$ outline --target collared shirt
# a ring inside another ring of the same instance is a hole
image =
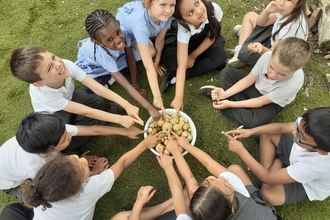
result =
[[[282,39],[284,39],[290,37],[296,37],[305,40],[307,40],[308,34],[308,26],[303,13],[294,21],[293,21],[282,28],[279,33],[275,36],[275,42],[271,36],[271,45],[273,46],[276,41]],[[280,27],[289,17],[283,18],[284,17],[280,13],[276,13],[277,20],[276,20],[272,29],[272,35],[277,31],[278,31]]]
[[[206,21],[205,21],[196,29],[194,25],[188,24],[189,30],[188,30],[178,22],[178,31],[177,38],[180,43],[188,44],[190,39],[192,35],[200,33],[203,29],[204,29],[205,25],[209,23],[209,21],[207,18]],[[212,5],[214,9],[214,15],[216,19],[220,22],[223,16],[223,13],[219,5],[213,2],[212,1]]]

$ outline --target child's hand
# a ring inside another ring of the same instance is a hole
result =
[[[257,42],[253,43],[250,43],[247,47],[250,52],[255,53],[261,53],[263,50],[263,45],[261,43]]]
[[[229,150],[239,155],[242,150],[246,150],[245,149],[242,143],[238,140],[233,137],[229,134],[225,132],[222,132],[222,134],[223,134],[227,137]]]
[[[125,135],[131,139],[137,139],[140,137],[138,136],[148,131],[144,130],[142,130],[134,126],[132,126],[128,128],[127,127],[126,132],[128,133]]]
[[[139,124],[143,126],[144,122],[143,121],[139,116],[139,108],[130,104],[129,106],[125,108],[126,111],[128,115],[129,116],[137,120],[134,121],[134,122]],[[132,123],[131,125],[133,125]]]
[[[187,64],[187,68],[186,66],[187,69],[193,67],[194,63],[196,58],[192,55],[190,55],[192,54],[188,55]]]
[[[147,92],[146,94],[146,90],[139,86],[141,85],[137,84],[136,85],[135,87],[134,87],[143,98],[146,98]]]
[[[269,13],[275,13],[279,10],[277,10],[277,5],[275,1],[271,1],[266,7],[267,8],[263,9]]]
[[[156,134],[152,133],[147,136],[141,143],[147,148],[152,148],[154,147],[160,142],[161,138],[159,138],[159,135],[163,132],[161,131],[157,133]]]
[[[80,156],[86,159],[88,163],[89,167],[93,167],[94,166],[96,162],[99,157],[97,156],[91,156],[86,154],[89,154],[90,151],[88,151],[90,150],[86,151]]]
[[[161,155],[156,157],[160,166],[164,169],[163,170],[167,169],[168,167],[172,167],[173,165],[173,160],[171,156],[166,155],[161,152],[159,154]]]
[[[109,168],[109,166],[108,159],[103,157],[99,158],[98,158],[91,172],[90,171],[90,176],[99,174],[105,170]]]
[[[123,127],[128,128],[134,125],[134,123],[138,123],[141,124],[140,121],[132,117],[128,116],[117,116],[120,117],[119,121],[119,125],[120,123]],[[142,124],[143,126],[143,121]]]
[[[220,101],[214,101],[213,103],[213,107],[217,109],[224,109],[231,108],[231,104],[232,102],[228,100],[224,100]]]
[[[177,114],[177,116],[179,112],[182,111],[183,111],[183,100],[184,99],[175,97],[171,104],[171,107],[175,109]]]
[[[185,146],[190,145],[190,144],[187,138],[180,136],[179,137],[176,133],[172,132],[172,135],[174,135],[179,146],[186,150]]]
[[[213,101],[219,101],[227,98],[226,93],[226,91],[222,88],[219,88],[212,90],[211,95],[211,97]]]
[[[139,190],[137,194],[137,198],[136,201],[137,203],[141,203],[143,205],[147,203],[152,198],[156,192],[156,189],[152,186],[142,186]]]
[[[174,131],[173,133],[172,131],[171,134],[170,133],[168,133],[168,140],[169,140],[166,146],[166,150],[167,150],[171,153],[173,154],[175,151],[179,151],[178,144],[178,142],[172,138],[174,137],[171,136],[172,133],[173,136]]]
[[[150,104],[150,105],[147,109],[150,115],[153,119],[153,120],[157,121],[161,118],[161,114],[159,112],[155,107]]]
[[[164,73],[166,70],[164,67],[159,65],[159,63],[154,62],[154,67],[156,71],[159,76],[164,76]]]
[[[240,129],[236,130],[232,130],[225,133],[230,134],[236,139],[239,140],[241,139],[250,137],[252,134],[252,133],[251,129]]]

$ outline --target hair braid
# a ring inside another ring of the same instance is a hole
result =
[[[97,35],[97,31],[98,31],[106,26],[106,24],[108,24],[115,20],[115,18],[111,13],[106,10],[102,9],[97,9],[87,16],[85,23],[85,28],[91,38],[95,40],[99,40]]]

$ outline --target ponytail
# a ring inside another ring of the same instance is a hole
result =
[[[21,184],[22,192],[22,198],[25,205],[31,208],[40,206],[41,205],[43,206],[42,211],[52,207],[51,202],[55,202],[63,200],[75,195],[81,190],[82,184],[82,178],[80,173],[77,168],[74,157],[70,156],[66,156],[58,155],[52,160],[44,165],[37,173],[33,180],[29,179],[25,181]]]
[[[210,39],[213,40],[218,40],[220,37],[221,30],[221,26],[219,22],[215,17],[214,9],[212,3],[210,2],[206,2],[205,0],[201,0],[204,4],[206,8],[207,12],[207,16],[209,21],[210,33]]]

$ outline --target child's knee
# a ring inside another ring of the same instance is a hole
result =
[[[233,164],[229,166],[228,169],[229,171],[235,174],[242,172],[242,171],[245,172],[241,166],[237,164]]]
[[[129,218],[129,216],[130,212],[124,211],[118,213],[109,220],[124,220]]]
[[[247,20],[251,22],[251,23],[255,23],[255,25],[259,16],[256,12],[251,12],[253,11],[249,12],[246,14],[245,15],[243,19],[243,20]]]

